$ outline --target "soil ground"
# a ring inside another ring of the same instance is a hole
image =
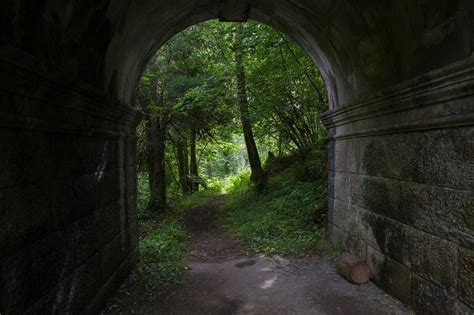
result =
[[[249,256],[240,248],[239,243],[213,225],[213,217],[221,209],[222,199],[217,198],[205,205],[191,209],[184,219],[186,229],[192,234],[192,244],[188,253],[187,269],[183,284],[174,288],[164,297],[158,295],[146,288],[137,274],[133,273],[104,310],[104,314],[286,314],[411,314],[410,310],[405,307],[402,303],[387,295],[373,284],[355,285],[349,283],[335,273],[334,263],[327,257],[315,255],[301,258],[275,257],[268,257],[261,255]]]

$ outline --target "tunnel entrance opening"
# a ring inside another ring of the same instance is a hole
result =
[[[362,296],[336,276],[330,258],[338,251],[326,241],[327,211],[327,154],[325,146],[326,132],[319,115],[329,107],[323,79],[311,60],[302,49],[284,35],[265,25],[255,22],[222,24],[216,21],[209,21],[191,27],[169,40],[150,60],[137,89],[136,106],[146,114],[137,131],[138,139],[138,206],[140,235],[138,272],[129,279],[105,309],[105,313],[165,313],[224,314],[250,311],[254,313],[272,313],[283,310],[296,313],[358,309],[362,313],[384,309],[388,306],[404,311],[393,299],[376,302],[382,294],[370,285]],[[311,296],[302,289],[301,282],[314,286],[318,296],[325,290],[325,299],[306,300]],[[363,299],[362,303],[340,302],[341,293],[356,300]],[[309,263],[314,266],[298,275],[298,270]],[[256,172],[264,178],[256,179]]]

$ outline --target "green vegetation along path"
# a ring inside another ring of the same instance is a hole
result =
[[[214,223],[214,219],[223,206],[223,197],[216,197],[204,205],[192,208],[185,216],[184,224],[191,237],[192,243],[188,250],[187,267],[182,284],[169,291],[164,297],[147,291],[139,281],[129,280],[119,291],[113,301],[120,301],[119,309],[109,306],[110,310],[104,313],[137,314],[325,314],[410,314],[409,310],[396,300],[390,297],[371,283],[359,286],[350,284],[336,274],[333,262],[328,258],[316,255],[303,257],[267,257],[263,255],[246,255],[237,241],[222,231]]]

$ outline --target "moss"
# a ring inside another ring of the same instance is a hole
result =
[[[365,179],[362,185],[363,196],[365,203],[369,209],[377,213],[389,216],[396,210],[394,204],[397,202],[393,198],[390,192],[390,188],[385,182],[375,180]]]
[[[383,144],[378,142],[372,141],[366,148],[364,152],[363,163],[363,168],[367,174],[372,175],[376,175],[389,176],[390,169],[387,164],[386,150]]]

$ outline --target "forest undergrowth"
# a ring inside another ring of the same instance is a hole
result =
[[[250,254],[283,255],[304,255],[323,250],[328,247],[325,240],[327,216],[327,167],[325,161],[325,151],[318,149],[281,157],[268,161],[265,170],[268,180],[264,191],[258,192],[250,182],[250,172],[246,171],[222,180],[209,183],[208,188],[187,196],[183,196],[174,201],[171,208],[162,214],[151,216],[146,214],[146,202],[149,192],[146,176],[139,176],[139,191],[140,257],[139,269],[150,287],[164,292],[171,286],[179,283],[186,268],[186,251],[192,240],[183,225],[183,216],[193,207],[204,206],[218,196],[224,197],[224,205],[215,222],[218,227],[229,234],[240,242],[244,250]]]

